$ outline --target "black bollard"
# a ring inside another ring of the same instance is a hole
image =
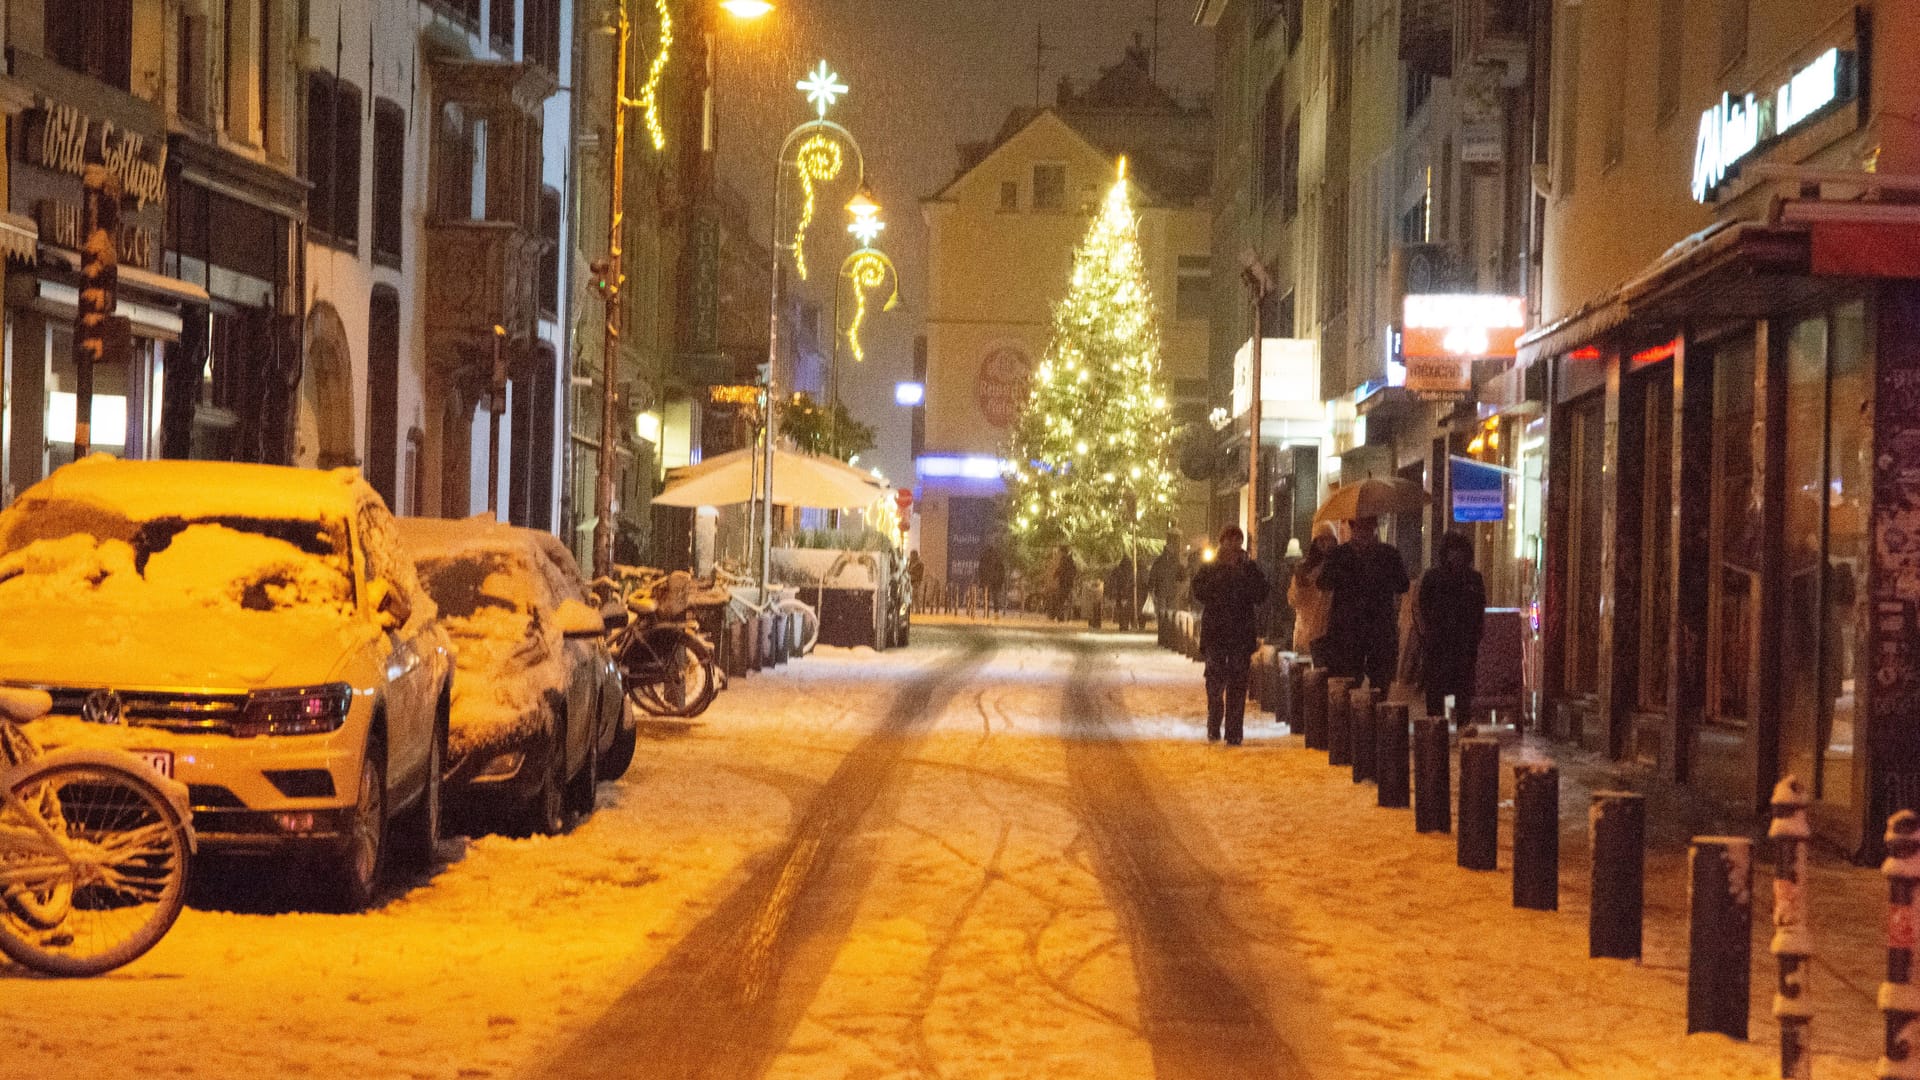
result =
[[[1328,703],[1328,677],[1326,669],[1316,666],[1310,668],[1303,674],[1301,707],[1304,741],[1308,749],[1325,751],[1328,747],[1327,707]]]
[[[1513,905],[1517,908],[1546,911],[1558,909],[1559,861],[1559,775],[1556,766],[1545,762],[1514,764],[1515,792],[1515,816],[1513,870]]]
[[[1377,705],[1375,712],[1375,771],[1377,787],[1377,806],[1384,808],[1407,808],[1410,804],[1410,738],[1408,705],[1401,703]]]
[[[1498,869],[1498,848],[1499,742],[1490,738],[1467,738],[1460,741],[1460,771],[1457,843],[1457,865],[1468,869],[1490,871]]]
[[[1290,655],[1282,659],[1279,671],[1278,700],[1274,718],[1277,723],[1287,725],[1290,734],[1300,734],[1301,726],[1297,712],[1300,686],[1301,666],[1299,660]]]
[[[1776,984],[1772,1010],[1780,1029],[1780,1076],[1785,1080],[1811,1080],[1811,1004],[1807,998],[1807,977],[1814,951],[1806,898],[1808,846],[1812,835],[1808,818],[1809,801],[1804,785],[1791,773],[1777,783],[1771,799],[1771,820],[1768,835],[1774,846],[1773,928],[1770,950],[1776,957]]]
[[[1448,723],[1444,717],[1424,717],[1414,721],[1414,802],[1416,831],[1421,832],[1448,832],[1451,828],[1449,740]]]
[[[1327,680],[1327,711],[1328,764],[1334,766],[1350,766],[1352,758],[1351,721],[1350,711],[1352,680],[1344,677],[1338,677]]]
[[[1878,999],[1884,1015],[1884,1048],[1875,1076],[1889,1080],[1913,1075],[1917,1048],[1912,1041],[1913,1027],[1920,1018],[1920,994],[1914,986],[1915,923],[1914,910],[1916,894],[1920,892],[1920,816],[1909,810],[1900,810],[1890,817],[1884,838],[1887,856],[1881,868],[1889,883],[1889,905],[1887,927],[1886,977],[1879,989]]]
[[[1752,841],[1744,837],[1694,837],[1689,850],[1690,885],[1689,894],[1690,917],[1687,1024],[1687,1033],[1714,1032],[1745,1041],[1748,1035],[1752,924]]]
[[[1376,715],[1379,696],[1371,687],[1352,691],[1350,695],[1350,726],[1352,746],[1352,779],[1354,783],[1373,781],[1376,776],[1375,767]]]
[[[1590,810],[1590,826],[1592,859],[1590,921],[1590,957],[1601,958],[1637,959],[1641,958],[1644,900],[1645,798],[1633,792],[1593,792]]]

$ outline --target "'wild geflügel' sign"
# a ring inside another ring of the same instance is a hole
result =
[[[30,116],[23,150],[31,163],[48,169],[82,177],[87,164],[100,163],[120,181],[124,197],[134,201],[137,209],[164,201],[167,148],[164,138],[151,137],[116,125],[112,120],[94,118],[76,107],[43,99]]]
[[[1831,106],[1857,97],[1854,53],[1837,48],[1829,48],[1766,94],[1747,93],[1738,97],[1723,92],[1719,101],[1702,114],[1697,135],[1691,192],[1696,201],[1707,203],[1742,162],[1774,140],[1798,128]]]

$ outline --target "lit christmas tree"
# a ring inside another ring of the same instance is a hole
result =
[[[1160,338],[1122,158],[1118,178],[1074,259],[1069,292],[1055,307],[1052,339],[1033,377],[1028,401],[1014,428],[1009,478],[1009,517],[1012,533],[1031,558],[1064,541],[1084,568],[1118,563],[1139,539],[1158,539],[1173,517],[1174,478],[1171,468],[1172,422],[1161,375]]]

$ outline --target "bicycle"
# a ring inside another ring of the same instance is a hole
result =
[[[183,907],[195,843],[186,788],[154,774],[140,758],[114,749],[78,748],[42,751],[21,727],[51,709],[51,698],[42,691],[0,687],[0,952],[27,969],[62,977],[94,976],[115,969],[143,955],[170,929]]]
[[[714,661],[714,650],[698,630],[697,622],[687,615],[691,580],[682,571],[673,574],[629,575],[621,590],[630,615],[628,624],[613,635],[608,644],[618,666],[627,695],[637,707],[654,716],[684,718],[700,716],[718,695],[722,680]]]

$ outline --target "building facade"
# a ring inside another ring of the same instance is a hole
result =
[[[953,181],[922,203],[929,229],[924,428],[917,441],[919,544],[931,579],[965,585],[973,580],[981,550],[1005,533],[996,508],[1002,489],[999,470],[1015,420],[1026,400],[1028,377],[1049,343],[1053,306],[1066,290],[1075,250],[1113,177],[1117,156],[1126,155],[1135,185],[1143,256],[1161,316],[1162,362],[1177,423],[1203,423],[1207,412],[1210,297],[1213,289],[1209,203],[1212,143],[1209,113],[1182,104],[1151,81],[1145,51],[1138,48],[1083,90],[1064,84],[1050,108],[1016,111],[991,142],[961,148],[961,168]],[[1208,528],[1205,488],[1184,484],[1178,522],[1190,538]]]
[[[1522,358],[1550,373],[1545,687],[1555,730],[1621,757],[1642,758],[1742,814],[1762,811],[1775,780],[1790,772],[1809,784],[1822,833],[1869,854],[1891,809],[1920,805],[1920,730],[1914,723],[1920,641],[1911,532],[1914,335],[1920,304],[1912,279],[1920,215],[1920,134],[1914,127],[1920,12],[1902,3],[1774,2],[1657,5],[1658,20],[1632,18],[1623,1],[1552,9],[1549,97],[1542,112],[1542,326],[1523,340]]]

